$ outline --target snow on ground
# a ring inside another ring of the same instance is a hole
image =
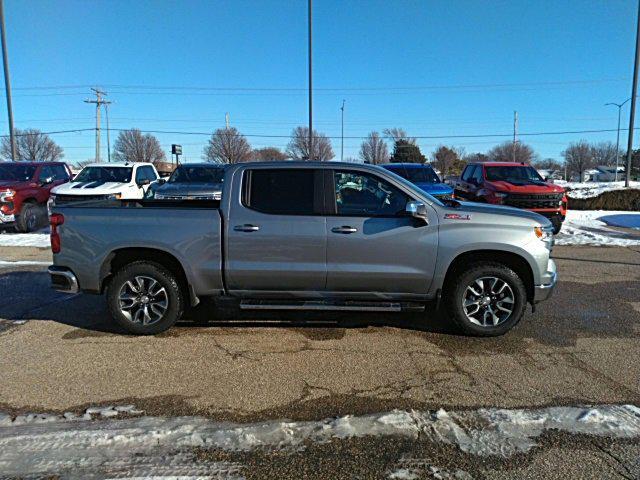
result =
[[[49,233],[31,233],[25,234],[4,232],[6,233],[0,234],[0,247],[6,246],[37,247],[46,248],[50,247]]]
[[[584,245],[607,246],[629,246],[640,245],[640,234],[635,234],[636,230],[640,231],[640,212],[610,211],[590,211],[568,210],[566,219],[560,233],[556,237],[555,245]],[[625,227],[631,229],[630,233],[609,227]]]
[[[7,476],[40,476],[64,474],[64,478],[102,478],[101,474],[153,477],[172,475],[194,476],[207,474],[207,478],[240,478],[241,465],[224,462],[208,462],[195,458],[194,447],[248,452],[258,449],[301,451],[309,442],[322,443],[333,440],[373,436],[383,437],[400,436],[427,442],[450,444],[471,455],[508,458],[535,448],[537,437],[550,430],[623,439],[640,438],[640,408],[633,405],[602,405],[589,407],[553,407],[534,409],[481,409],[474,411],[395,411],[361,416],[346,416],[306,422],[275,421],[247,424],[220,423],[201,417],[131,417],[114,420],[100,411],[100,419],[87,420],[82,416],[35,415],[12,418],[5,414],[0,425],[0,471]],[[391,473],[396,478],[411,478],[416,463],[398,465],[399,469]],[[108,411],[118,412],[117,407],[110,407]],[[25,455],[29,451],[38,455]]]
[[[568,195],[571,198],[588,198],[595,197],[606,191],[616,190],[620,190],[624,189],[624,181],[612,182],[565,182],[561,180],[558,180],[554,183],[569,190]],[[640,189],[640,182],[636,181],[632,181],[629,188]]]

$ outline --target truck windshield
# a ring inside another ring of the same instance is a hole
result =
[[[388,169],[411,182],[428,183],[440,183],[440,180],[434,171],[429,167],[405,167],[400,166],[389,168]]]
[[[532,166],[485,166],[486,176],[487,181],[506,181],[511,183],[514,182],[544,182],[544,181],[537,171]]]
[[[131,167],[85,167],[71,182],[97,182],[95,181],[126,183],[130,182],[133,168]]]
[[[224,168],[218,167],[196,166],[186,166],[182,165],[176,169],[168,180],[169,183],[222,183],[224,175]]]
[[[23,165],[13,163],[9,164],[0,164],[0,180],[28,181],[32,179],[34,175],[36,170],[36,166],[30,165]]]

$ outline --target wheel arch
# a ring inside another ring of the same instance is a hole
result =
[[[516,253],[507,251],[486,249],[487,250],[475,250],[463,252],[454,258],[448,267],[443,284],[443,289],[446,290],[460,272],[466,269],[469,265],[484,261],[489,262],[502,264],[512,269],[522,280],[526,289],[528,302],[533,302],[535,290],[534,276],[532,268],[528,261],[522,256]]]
[[[189,298],[192,305],[196,305],[199,301],[192,288],[184,268],[181,263],[173,254],[161,249],[145,247],[124,247],[115,250],[108,254],[100,268],[100,293],[104,292],[109,283],[115,274],[127,265],[137,261],[146,261],[158,264],[162,266],[174,274],[185,298]]]

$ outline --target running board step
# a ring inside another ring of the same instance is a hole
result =
[[[289,301],[259,300],[242,300],[239,307],[244,310],[315,310],[338,311],[358,311],[381,312],[421,311],[425,309],[424,304],[416,303],[384,302],[360,302],[350,301],[346,302],[326,301]]]

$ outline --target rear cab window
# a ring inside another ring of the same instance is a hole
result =
[[[321,185],[322,177],[319,171],[313,168],[285,169],[276,169],[259,168],[246,170],[243,175],[242,198],[242,204],[248,208],[263,213],[277,215],[320,215],[322,211],[322,190]]]

